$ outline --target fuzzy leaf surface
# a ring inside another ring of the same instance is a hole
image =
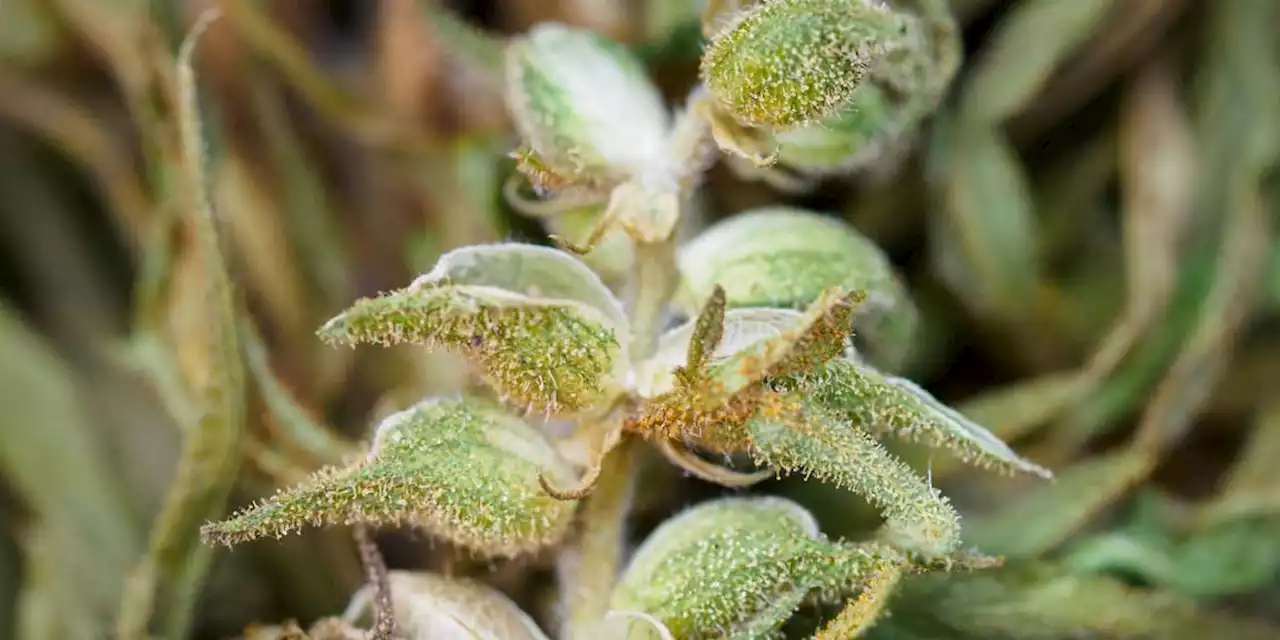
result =
[[[662,621],[676,638],[767,638],[785,621],[811,591],[836,591],[858,587],[862,577],[905,561],[899,553],[873,544],[859,547],[836,544],[822,536],[812,516],[795,502],[775,497],[721,498],[698,505],[672,518],[655,530],[636,552],[614,592],[611,605],[615,609],[645,612]]]
[[[477,364],[487,383],[500,393],[532,408],[552,413],[576,411],[590,406],[611,383],[622,378],[627,367],[625,350],[630,330],[620,305],[595,274],[572,256],[554,249],[514,243],[462,248],[442,257],[435,268],[404,289],[356,302],[350,309],[326,323],[319,333],[323,340],[335,344],[377,343],[387,345],[405,342],[455,349]]]
[[[576,480],[572,468],[537,430],[496,404],[476,399],[449,401],[431,399],[386,418],[379,426],[368,459],[346,468],[331,467],[321,470],[309,480],[246,509],[227,520],[206,525],[203,532],[206,540],[231,545],[269,536],[278,537],[299,531],[306,525],[358,524],[419,526],[440,537],[489,556],[512,556],[539,549],[562,539],[570,524],[577,501],[560,501],[544,493],[536,479],[540,471],[562,487]]]
[[[884,514],[890,539],[904,548],[932,557],[950,554],[960,543],[959,516],[948,500],[903,462],[891,454],[867,432],[851,424],[831,410],[797,396],[771,393],[762,401],[760,411],[745,423],[751,440],[751,450],[758,462],[789,472],[799,471],[863,496]]]

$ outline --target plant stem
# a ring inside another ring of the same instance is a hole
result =
[[[565,627],[559,636],[573,640],[588,640],[598,637],[600,625],[608,611],[610,598],[623,560],[624,529],[632,498],[635,442],[631,436],[625,434],[604,462],[598,483],[582,510],[581,535],[574,549],[567,550],[559,560],[566,618]],[[638,362],[651,354],[656,345],[664,309],[675,288],[674,243],[670,240],[660,243],[636,243],[631,309],[633,336],[630,351],[632,362]]]

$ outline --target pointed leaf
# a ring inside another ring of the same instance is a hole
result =
[[[411,287],[370,299],[363,299],[324,325],[319,334],[326,342],[340,344],[407,342],[455,348],[476,363],[487,381],[498,392],[548,412],[583,410],[601,397],[607,387],[623,379],[627,367],[625,353],[630,331],[619,305],[593,272],[565,252],[517,243],[463,248],[445,255],[433,271],[415,280]]]
[[[879,545],[847,546],[829,542],[822,536],[813,517],[796,503],[777,497],[724,498],[700,504],[666,521],[639,547],[613,593],[611,605],[614,609],[645,612],[663,622],[676,638],[765,638],[785,621],[811,591],[847,590],[860,586],[862,578],[903,562],[901,555]]]
[[[871,433],[891,435],[901,439],[951,451],[967,463],[1008,472],[1024,472],[1047,478],[1052,476],[1051,472],[1020,457],[1002,441],[985,428],[940,401],[918,385],[907,379],[883,374],[868,364],[848,358],[832,360],[821,372],[800,377],[799,387],[812,395],[816,401],[846,417],[856,426]]]
[[[866,340],[871,354],[886,367],[896,369],[906,357],[917,333],[918,312],[903,282],[882,250],[871,240],[839,220],[802,209],[784,206],[769,206],[737,214],[708,229],[681,249],[678,262],[684,278],[680,300],[686,311],[701,303],[717,283],[725,288],[728,307],[766,307],[799,308],[811,303],[825,290],[835,285],[867,295],[854,317],[856,336]]]
[[[1212,524],[1239,518],[1262,515],[1280,518],[1280,466],[1276,462],[1280,457],[1280,405],[1274,404],[1263,410],[1246,445],[1242,449],[1244,456],[1229,473],[1224,487],[1217,497],[1203,508],[1200,517],[1203,523]]]
[[[510,556],[539,549],[561,539],[569,527],[576,502],[553,499],[542,490],[536,478],[540,471],[560,486],[570,486],[576,479],[571,467],[535,428],[490,402],[474,399],[448,401],[431,399],[389,417],[380,423],[369,459],[347,468],[326,468],[301,485],[285,489],[272,498],[244,510],[227,520],[207,525],[202,532],[208,541],[231,545],[268,536],[281,537],[309,525],[368,523],[376,525],[415,524],[438,536],[486,555]]]
[[[884,513],[889,534],[899,545],[931,557],[945,555],[956,549],[960,541],[959,517],[950,503],[903,462],[889,453],[867,432],[841,419],[835,412],[801,398],[772,394],[762,401],[760,411],[746,423],[752,444],[752,452],[758,460],[788,472],[803,472],[861,495]]]

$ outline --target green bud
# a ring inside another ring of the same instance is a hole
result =
[[[875,243],[841,221],[806,210],[784,206],[768,206],[741,213],[712,226],[681,249],[678,260],[683,279],[678,301],[685,310],[693,309],[717,284],[725,288],[728,307],[800,308],[813,302],[826,289],[836,286],[866,294],[854,317],[855,331],[875,361],[892,370],[903,364],[916,338],[919,316],[901,277],[896,274],[888,258]]]
[[[900,17],[879,3],[865,0],[777,0],[755,4],[713,38],[702,58],[701,75],[719,107],[746,125],[787,128],[804,125],[831,116],[853,99],[856,90],[886,51],[886,44],[898,40],[906,27]]]
[[[687,510],[660,525],[637,550],[612,595],[611,608],[646,613],[662,621],[676,638],[766,638],[776,631],[809,595],[846,591],[859,588],[864,577],[903,563],[903,558],[893,550],[876,545],[854,546],[831,542],[821,534],[814,517],[793,501],[775,497],[732,498],[713,500]]]
[[[666,169],[670,164],[668,141],[671,117],[657,88],[652,84],[641,61],[624,47],[590,31],[555,23],[540,23],[509,45],[506,61],[508,103],[517,128],[534,159],[538,171],[568,183],[616,184],[632,177]],[[535,184],[547,181],[533,176]]]
[[[806,394],[811,394],[815,401],[839,413],[858,427],[876,435],[890,435],[901,439],[951,451],[968,463],[1009,473],[1020,472],[1051,479],[1050,471],[1019,456],[1006,444],[988,430],[941,402],[917,384],[904,378],[883,374],[870,365],[846,357],[830,361],[823,369],[799,377],[799,388]]]
[[[463,577],[447,577],[425,572],[389,571],[387,577],[398,630],[406,640],[429,640],[455,638],[466,638],[474,640],[547,640],[547,636],[532,619],[504,594],[481,582]],[[370,587],[364,587],[352,601],[366,606],[372,595]]]
[[[758,462],[789,472],[800,471],[861,495],[884,513],[890,540],[902,547],[933,558],[955,551],[960,542],[959,516],[950,503],[903,462],[889,453],[867,432],[841,419],[838,414],[799,396],[778,393],[767,396],[756,414],[745,423],[752,445],[751,449]]]
[[[280,537],[300,530],[305,525],[369,523],[375,525],[417,525],[435,535],[485,555],[511,556],[536,550],[559,541],[570,527],[576,502],[558,500],[544,493],[537,480],[539,472],[562,487],[576,482],[576,474],[553,446],[532,426],[493,403],[473,398],[454,401],[428,400],[385,419],[378,427],[368,459],[350,467],[322,469],[306,482],[290,488],[225,520],[204,526],[203,535],[207,541],[231,545],[269,536]]]
[[[408,288],[371,299],[359,300],[347,311],[326,323],[319,333],[326,342],[342,344],[377,343],[386,345],[405,342],[455,348],[476,363],[485,379],[496,391],[533,408],[553,413],[585,409],[601,398],[609,387],[623,379],[628,368],[625,348],[631,332],[619,302],[589,268],[565,252],[539,246],[510,243],[468,247],[445,254],[431,272],[417,279]]]

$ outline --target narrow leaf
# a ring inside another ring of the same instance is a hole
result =
[[[752,442],[752,452],[758,460],[788,472],[803,472],[861,495],[883,512],[890,537],[896,544],[932,557],[945,555],[958,548],[960,532],[959,516],[947,500],[903,462],[891,454],[866,431],[847,422],[834,412],[814,403],[772,394],[762,404],[761,410],[745,424]]]
[[[478,365],[487,382],[500,393],[548,413],[586,409],[603,396],[609,386],[624,379],[629,331],[617,302],[594,274],[584,265],[562,252],[526,245],[510,244],[461,249],[444,256],[433,271],[417,279],[410,287],[372,299],[363,299],[321,327],[320,336],[329,343],[352,344],[369,342],[387,344],[405,342],[456,349]]]

